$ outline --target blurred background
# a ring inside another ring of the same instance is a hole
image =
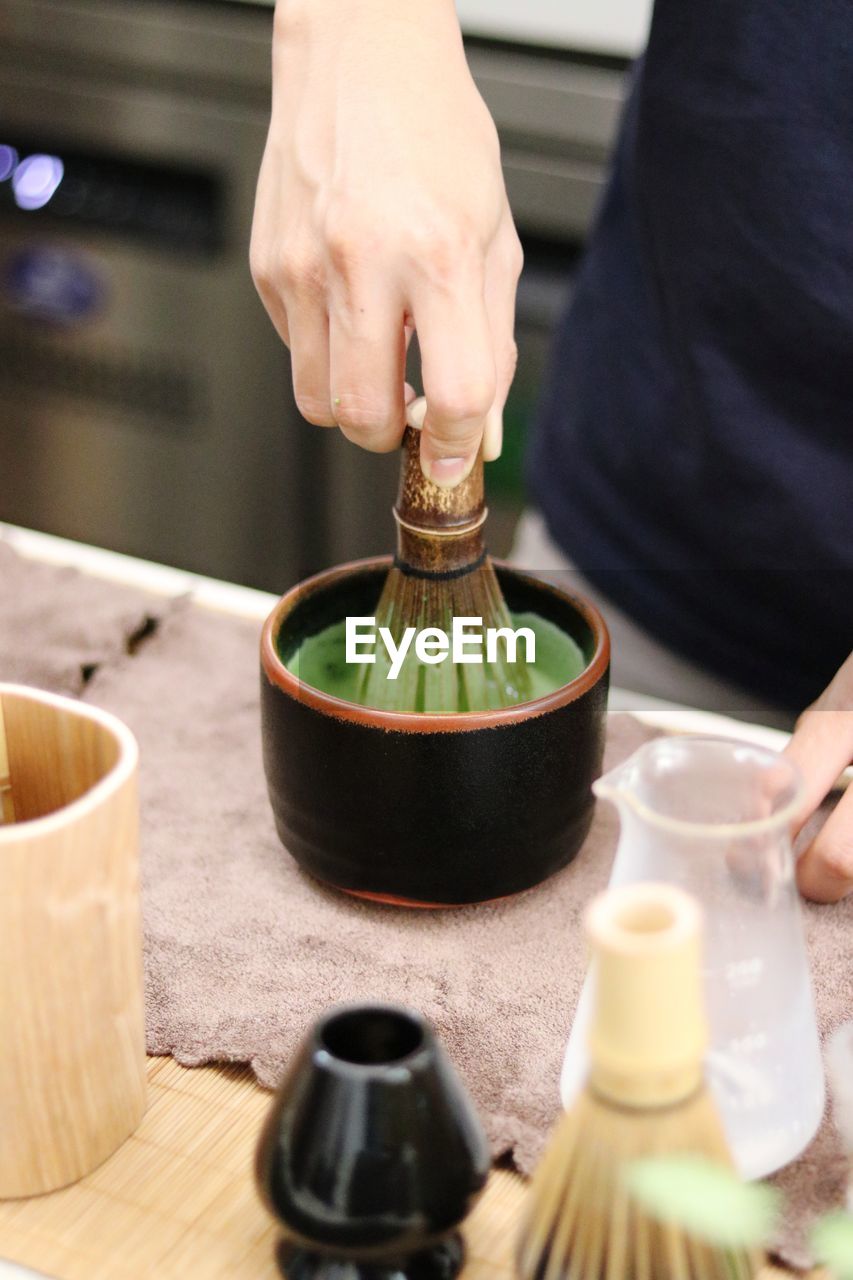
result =
[[[255,293],[248,270],[248,244],[255,185],[268,119],[272,4],[216,0],[2,0],[0,66],[0,519],[275,592],[335,562],[391,550],[397,457],[365,455],[338,434],[305,424],[293,404],[288,359]],[[507,187],[527,258],[516,313],[520,366],[507,409],[504,457],[487,469],[491,551],[505,554],[524,500],[521,456],[552,329],[566,299],[606,172],[631,59],[644,45],[651,0],[457,0],[472,71],[501,133]]]

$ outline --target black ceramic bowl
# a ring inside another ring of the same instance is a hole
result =
[[[577,641],[588,661],[579,677],[545,697],[495,711],[448,714],[400,713],[363,707],[326,694],[300,681],[284,665],[302,639],[350,615],[372,616],[391,560],[383,558],[352,563],[317,575],[288,591],[272,612],[263,629],[261,695],[264,768],[279,837],[302,868],[322,881],[354,894],[411,906],[448,906],[492,900],[530,888],[566,865],[576,854],[588,830],[593,810],[592,782],[600,771],[604,743],[610,639],[600,613],[588,602],[500,564],[495,566],[510,610],[533,611],[559,625]]]

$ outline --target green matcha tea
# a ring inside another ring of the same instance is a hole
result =
[[[529,628],[535,636],[535,662],[526,665],[526,684],[523,695],[508,697],[488,685],[491,675],[488,666],[480,666],[479,682],[471,677],[472,668],[453,664],[449,656],[440,665],[422,664],[412,650],[405,656],[398,679],[411,681],[412,709],[419,712],[441,712],[453,709],[476,711],[505,705],[507,701],[526,701],[544,696],[576,678],[587,665],[580,647],[566,632],[550,621],[532,612],[511,613],[512,628]],[[323,692],[348,701],[368,705],[360,695],[366,668],[363,664],[345,661],[345,619],[304,640],[285,663],[288,670],[301,681]],[[448,699],[446,692],[448,679],[459,683]],[[441,705],[443,688],[445,692],[445,705]]]

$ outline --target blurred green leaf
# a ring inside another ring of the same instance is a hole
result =
[[[836,1280],[853,1280],[853,1216],[843,1211],[837,1211],[824,1216],[815,1225],[811,1234],[811,1245],[818,1260],[829,1268]]]
[[[675,1155],[636,1160],[626,1165],[624,1176],[630,1194],[645,1212],[659,1221],[677,1226],[690,1235],[719,1248],[752,1248],[764,1245],[772,1233],[778,1212],[779,1194],[763,1183],[744,1183],[734,1173],[718,1163],[694,1155]]]

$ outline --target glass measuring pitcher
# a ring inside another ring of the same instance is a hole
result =
[[[823,1071],[794,868],[790,831],[802,788],[798,772],[783,756],[759,747],[714,738],[676,737],[655,739],[593,785],[596,793],[618,807],[622,827],[610,884],[655,880],[677,884],[698,898],[706,914],[704,981],[711,1040],[707,1061],[708,1078],[719,1106],[732,1152],[742,1177],[762,1177],[789,1162],[804,1149],[818,1128],[824,1105]],[[584,1079],[589,995],[585,986],[569,1040],[560,1087],[566,1105]]]

